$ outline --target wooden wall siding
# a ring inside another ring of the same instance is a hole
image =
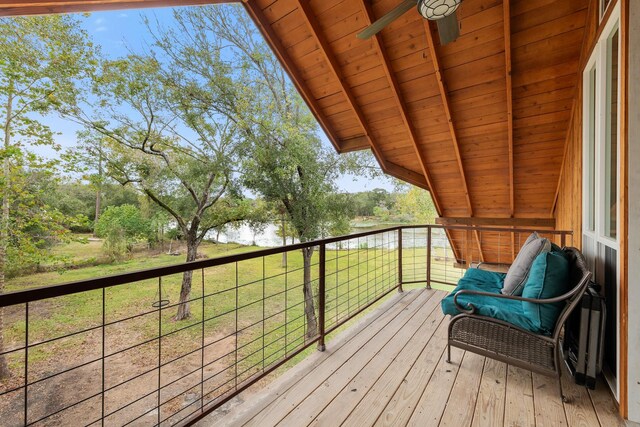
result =
[[[574,232],[573,237],[573,246],[581,249],[582,241],[582,135],[581,118],[582,110],[581,91],[576,98],[576,106],[567,138],[567,144],[565,156],[565,161],[560,178],[560,183],[557,202],[555,209],[556,227],[563,230],[571,230]]]
[[[582,242],[582,169],[583,164],[582,149],[582,116],[583,112],[582,99],[582,71],[597,39],[599,14],[596,0],[591,0],[588,8],[585,12],[586,25],[583,31],[583,40],[580,57],[580,70],[578,74],[572,112],[570,119],[570,126],[566,135],[565,146],[561,168],[561,173],[556,191],[556,201],[552,209],[558,229],[574,231],[573,241],[574,247],[581,248]]]
[[[556,2],[551,8],[548,1],[513,1],[512,20],[512,41],[514,106],[514,150],[515,210],[523,216],[540,214],[547,207],[553,205],[564,151],[564,146],[575,92],[588,2]]]
[[[628,52],[629,4],[631,0],[613,0],[606,15],[600,23],[596,0],[591,0],[586,25],[580,64],[580,72],[577,87],[582,88],[582,71],[592,52],[611,11],[617,2],[621,2],[621,67],[622,71],[621,90],[621,100],[620,159],[621,163],[620,179],[621,209],[620,240],[620,335],[619,396],[619,412],[624,419],[628,416],[628,314],[628,244],[627,239],[628,227],[628,188],[627,184],[628,176],[627,162],[628,138]],[[582,219],[582,90],[576,93],[571,129],[567,135],[566,148],[561,174],[557,190],[557,201],[553,209],[558,228],[574,230],[574,245],[581,248]]]

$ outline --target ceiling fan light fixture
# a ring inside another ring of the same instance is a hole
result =
[[[457,9],[462,0],[419,0],[417,5],[419,14],[429,20],[438,20],[446,17],[454,13]]]

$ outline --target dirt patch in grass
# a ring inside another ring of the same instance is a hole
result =
[[[233,377],[235,338],[229,331],[221,331],[205,338],[205,351],[200,350],[201,340],[185,343],[177,336],[162,337],[162,349],[158,352],[158,339],[146,340],[144,334],[131,328],[115,326],[109,330],[109,338],[105,342],[106,359],[102,360],[102,330],[98,329],[43,345],[49,357],[32,362],[29,355],[28,424],[47,417],[37,424],[48,426],[71,425],[85,425],[102,417],[104,388],[104,412],[110,425],[122,425],[139,417],[135,425],[153,424],[158,421],[158,383],[161,389],[160,419],[172,424],[198,408],[202,394],[208,400],[234,385],[229,379]],[[12,377],[0,385],[0,408],[0,418],[3,426],[23,425],[24,417],[24,351],[14,355],[10,359],[14,368]]]

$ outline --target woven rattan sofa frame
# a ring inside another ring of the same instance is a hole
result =
[[[565,402],[560,381],[562,366],[561,332],[568,317],[578,304],[589,283],[591,276],[583,256],[576,248],[563,248],[570,260],[570,280],[573,286],[570,291],[558,297],[547,299],[537,299],[467,290],[458,291],[454,296],[454,302],[461,314],[453,317],[449,323],[448,334],[447,362],[450,363],[452,346],[548,376],[556,376],[558,380],[560,395]],[[503,321],[474,314],[476,308],[469,304],[465,308],[456,300],[462,294],[470,294],[542,304],[561,302],[566,302],[550,337],[522,329]],[[461,340],[456,338],[465,334],[472,337],[476,343]],[[541,350],[539,355],[536,349]],[[482,331],[479,335],[478,330]]]

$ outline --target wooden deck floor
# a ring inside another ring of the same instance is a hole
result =
[[[555,380],[457,349],[452,349],[452,364],[446,364],[445,354],[448,319],[443,316],[438,303],[446,293],[432,290],[414,290],[397,295],[344,334],[328,343],[326,352],[312,355],[259,392],[239,399],[242,403],[214,414],[200,422],[199,426],[217,425],[232,426],[374,426],[539,426],[608,426],[624,425],[612,398],[603,383],[594,391],[589,391],[567,380],[563,382],[564,393],[570,398],[570,403],[563,403],[559,397]]]

